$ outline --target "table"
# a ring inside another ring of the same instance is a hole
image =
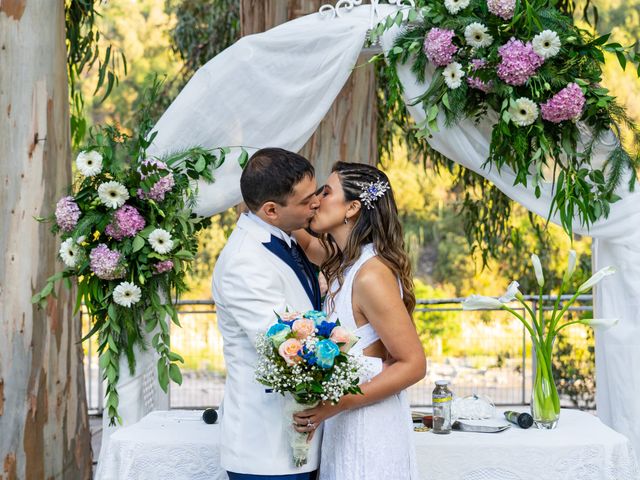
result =
[[[562,409],[558,429],[550,431],[532,429],[522,430],[515,426],[503,433],[489,434],[454,432],[449,435],[436,435],[430,432],[415,432],[414,437],[422,480],[640,480],[640,471],[629,440],[602,424],[598,418],[585,412]],[[107,445],[103,447],[96,475],[96,480],[227,480],[226,473],[220,468],[218,443],[219,425],[208,425],[201,421],[201,411],[172,410],[153,412],[134,425],[121,429],[112,434]],[[505,424],[503,419],[487,421],[493,424]]]

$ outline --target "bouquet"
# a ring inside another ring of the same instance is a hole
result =
[[[605,52],[615,53],[623,69],[631,62],[639,63],[640,55],[632,49],[608,40],[610,35],[594,36],[591,31],[579,27],[556,6],[557,2],[546,0],[437,0],[429,2],[417,0],[415,7],[404,9],[377,26],[370,35],[373,42],[394,25],[406,25],[387,55],[391,67],[408,62],[418,81],[425,82],[428,64],[434,72],[430,85],[413,103],[422,105],[426,114],[425,120],[417,125],[417,137],[425,137],[438,130],[437,116],[443,115],[447,127],[466,119],[494,123],[487,165],[499,167],[510,166],[516,175],[515,183],[526,185],[532,181],[536,196],[540,196],[543,180],[554,183],[551,213],[557,211],[565,229],[570,233],[575,213],[585,226],[608,214],[611,203],[617,201],[616,188],[627,177],[631,189],[636,179],[634,168],[640,159],[637,151],[631,155],[622,146],[619,124],[629,126],[636,148],[640,141],[640,132],[608,89],[601,85]],[[616,135],[617,144],[603,165],[591,163],[595,142],[609,131]]]
[[[554,341],[559,332],[568,326],[581,323],[593,327],[610,328],[617,324],[618,319],[589,319],[565,320],[565,314],[581,295],[588,293],[594,286],[606,277],[615,273],[615,269],[610,266],[604,267],[577,288],[567,301],[562,302],[562,297],[575,271],[576,265],[576,252],[570,249],[568,265],[562,280],[557,298],[551,313],[546,312],[543,306],[543,295],[545,282],[542,266],[538,256],[532,253],[531,261],[539,288],[539,308],[536,313],[525,301],[517,281],[511,282],[505,294],[499,298],[472,295],[466,298],[462,304],[463,310],[494,309],[502,309],[507,311],[521,322],[529,333],[534,347],[536,362],[536,368],[531,403],[532,415],[538,428],[545,429],[552,429],[556,427],[560,412],[560,403],[552,372],[552,354]],[[515,300],[523,307],[523,314],[507,305]]]
[[[287,312],[281,315],[276,314],[277,322],[258,338],[257,347],[259,358],[256,370],[256,379],[276,392],[287,396],[287,402],[284,414],[287,422],[291,423],[293,413],[314,407],[322,401],[338,402],[342,395],[362,393],[359,386],[362,367],[359,361],[347,353],[359,339],[337,322],[328,321],[326,315],[322,312],[312,310],[304,313],[296,312]],[[308,434],[295,431],[292,426],[290,433],[290,441],[295,465],[299,467],[306,464],[309,445],[306,440]]]
[[[79,153],[76,160],[76,180],[69,187],[69,193],[59,200],[52,216],[37,220],[53,222],[52,233],[61,235],[60,258],[66,267],[49,278],[43,289],[32,297],[32,302],[44,305],[48,296],[54,294],[54,283],[62,279],[70,288],[72,278],[78,283],[75,313],[84,304],[93,326],[83,340],[98,334],[99,363],[106,385],[106,409],[112,424],[119,420],[117,387],[121,356],[126,356],[132,375],[135,369],[135,346],[146,350],[145,335],[154,332],[151,343],[159,356],[157,367],[160,386],[166,391],[170,380],[180,384],[182,377],[178,364],[184,360],[170,349],[169,319],[179,326],[177,311],[171,301],[187,289],[185,276],[197,251],[197,232],[208,225],[208,220],[194,215],[192,211],[197,192],[193,187],[195,180],[213,181],[212,170],[224,163],[228,148],[208,150],[197,147],[158,158],[148,156],[146,151],[156,135],[149,130],[152,124],[147,108],[142,110],[138,136],[130,136],[116,126],[102,126],[93,131],[87,148]],[[152,105],[161,86],[157,81],[147,94],[147,105]],[[248,156],[243,149],[240,159],[241,164]]]

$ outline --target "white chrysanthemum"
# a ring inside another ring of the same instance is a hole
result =
[[[538,106],[531,100],[525,97],[521,97],[514,102],[509,109],[509,113],[513,122],[520,126],[528,126],[535,122],[539,113]]]
[[[471,0],[445,0],[444,4],[449,13],[456,14],[460,11],[468,6]]]
[[[158,228],[151,232],[148,239],[150,244],[154,251],[160,254],[165,254],[170,252],[173,247],[173,241],[169,232],[163,229]]]
[[[101,202],[106,206],[115,209],[121,207],[129,198],[129,194],[125,186],[118,182],[114,181],[110,181],[102,184],[98,187],[98,194]]]
[[[83,151],[78,154],[76,161],[76,165],[81,174],[87,177],[90,177],[99,174],[102,170],[103,157],[99,152],[95,151]]]
[[[79,246],[73,242],[73,238],[67,238],[61,245],[59,252],[60,256],[62,260],[66,266],[71,268],[75,268],[79,262],[81,255],[81,250]]]
[[[447,86],[451,89],[456,89],[461,86],[464,73],[461,65],[457,62],[453,62],[446,66],[443,72],[444,80]]]
[[[113,291],[113,298],[114,302],[120,305],[125,307],[129,307],[134,304],[140,301],[141,297],[141,290],[138,286],[133,283],[124,281],[120,283]]]
[[[558,54],[561,46],[561,42],[557,33],[551,30],[545,30],[534,37],[532,42],[533,51],[545,59],[545,60]]]
[[[479,48],[486,47],[490,46],[493,42],[493,38],[488,32],[488,28],[484,25],[477,22],[473,22],[466,27],[464,32],[466,43],[471,46],[475,48]]]

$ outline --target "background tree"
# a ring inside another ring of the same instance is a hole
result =
[[[0,197],[0,250],[4,256],[0,268],[0,460],[3,466],[3,478],[33,480],[56,478],[91,479],[91,449],[80,342],[80,324],[72,315],[71,292],[65,288],[58,289],[56,300],[50,300],[45,309],[40,310],[31,303],[31,296],[59,266],[56,262],[58,246],[48,227],[35,221],[33,217],[49,215],[52,204],[63,194],[71,179],[71,163],[68,85],[66,68],[65,27],[65,3],[42,0],[29,2],[0,2],[0,54],[2,61],[0,72],[0,107],[2,122],[0,133],[0,178],[2,182]]]

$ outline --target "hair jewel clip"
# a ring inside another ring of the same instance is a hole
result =
[[[368,210],[374,208],[374,203],[377,199],[382,197],[390,188],[389,183],[384,181],[376,181],[378,182],[364,183],[364,182],[359,184],[362,190],[360,194],[360,199],[367,207]]]

